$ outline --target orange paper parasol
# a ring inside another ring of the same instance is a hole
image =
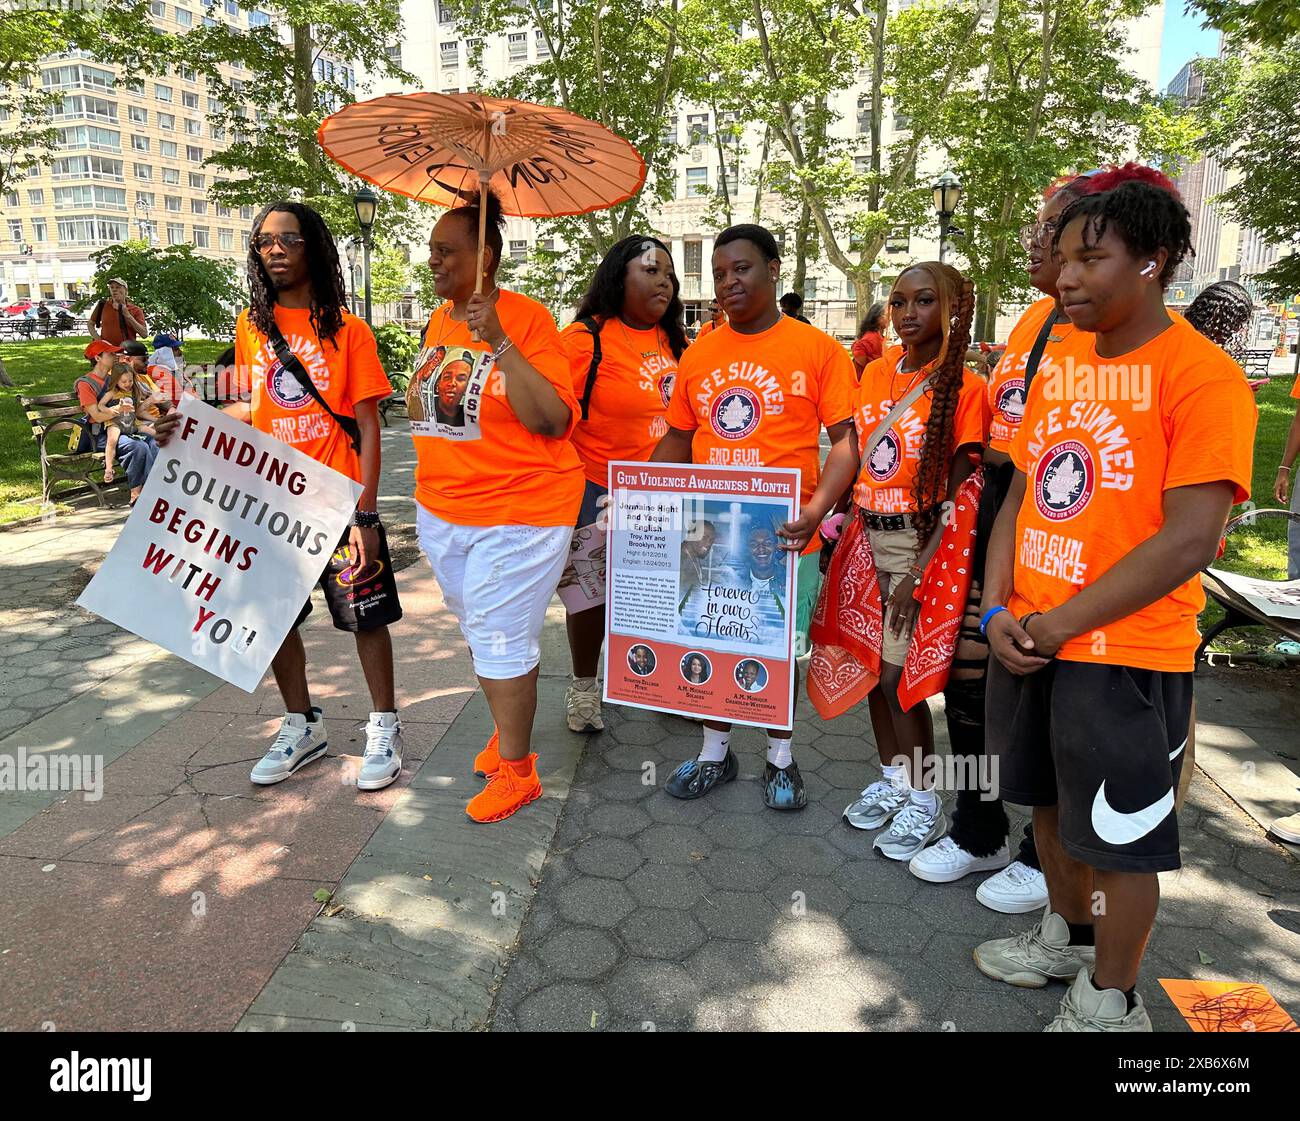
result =
[[[328,155],[350,172],[380,188],[439,205],[454,206],[476,188],[482,196],[490,186],[500,196],[505,213],[528,217],[574,215],[610,207],[634,197],[646,178],[645,162],[633,146],[604,126],[567,111],[507,98],[423,92],[387,95],[349,105],[327,118],[318,129],[318,140]],[[481,287],[486,207],[480,207],[479,282]]]

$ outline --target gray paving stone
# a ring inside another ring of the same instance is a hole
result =
[[[627,889],[641,906],[675,909],[690,909],[705,892],[705,883],[694,869],[681,866],[651,864],[646,863],[626,881]]]
[[[537,951],[537,956],[546,968],[559,977],[574,980],[595,980],[613,967],[621,956],[617,942],[603,931],[583,928],[570,928],[558,931],[546,940]]]
[[[786,871],[796,870],[811,877],[829,877],[845,860],[845,855],[821,837],[791,836],[779,836],[764,846],[764,856],[777,868]]]
[[[707,934],[686,911],[668,909],[640,908],[621,923],[617,932],[631,955],[646,958],[659,958],[680,962],[704,943]]]
[[[692,826],[660,823],[654,825],[637,835],[635,845],[646,858],[657,863],[673,863],[693,866],[708,856],[713,847],[710,838],[700,829]]]
[[[688,800],[677,799],[667,795],[647,799],[642,805],[650,818],[657,822],[678,825],[701,825],[716,812],[717,807],[715,803],[716,791],[703,798]]]
[[[801,871],[784,872],[763,892],[776,910],[788,915],[802,914],[816,918],[839,919],[854,901],[830,879],[818,877]]]
[[[908,950],[920,952],[933,934],[932,928],[912,910],[899,904],[879,903],[856,903],[846,912],[841,921],[860,949],[869,953],[889,954]]]
[[[739,850],[718,849],[696,867],[712,889],[741,891],[762,891],[778,874],[776,868],[768,861],[761,850]]]
[[[917,894],[921,887],[921,882],[911,875],[904,864],[881,857],[871,849],[870,842],[874,834],[865,834],[855,830],[846,829],[835,837],[855,839],[857,844],[865,846],[863,859],[847,861],[835,870],[831,878],[843,890],[854,899],[864,903],[905,904]]]
[[[644,807],[648,805],[610,803],[595,806],[587,812],[586,825],[591,833],[626,838],[631,837],[647,827],[653,820]]]
[[[609,1018],[609,1003],[599,987],[558,982],[530,995],[518,1006],[515,1018],[520,1030],[529,1032],[546,1031],[581,1031],[604,1030]]]
[[[562,889],[558,903],[559,912],[566,921],[577,924],[613,928],[634,909],[635,904],[626,887],[620,882],[592,877],[578,877]]]
[[[769,813],[755,815],[727,812],[715,814],[701,827],[717,848],[752,849],[765,845],[773,836]]]
[[[693,913],[711,937],[750,942],[764,942],[768,937],[779,918],[770,901],[763,895],[745,892],[711,891],[694,906]]]
[[[697,982],[681,965],[668,962],[634,958],[622,965],[603,988],[612,1006],[625,1016],[651,1022],[689,1020],[701,996]]]
[[[613,837],[595,837],[584,841],[575,847],[569,855],[576,869],[586,875],[623,880],[644,863],[645,857],[634,844],[626,840]]]

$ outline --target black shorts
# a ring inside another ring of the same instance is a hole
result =
[[[369,631],[401,620],[402,614],[384,527],[379,526],[379,557],[370,561],[366,571],[356,574],[350,564],[348,547],[351,527],[346,528],[319,581],[334,626],[338,629],[352,632]],[[309,594],[294,627],[301,626],[312,612],[312,602]]]
[[[994,656],[989,663],[986,698],[987,752],[996,758],[995,783],[1001,799],[1027,806],[1059,805],[1061,847],[1071,856],[1097,869],[1147,873],[1180,868],[1178,828],[1174,805],[1190,725],[1193,674],[1072,661],[1053,661],[1035,674],[1014,676]]]

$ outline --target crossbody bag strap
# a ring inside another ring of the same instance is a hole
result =
[[[1057,309],[1053,308],[1040,330],[1032,347],[1027,357],[1025,380],[1025,394],[1027,402],[1029,388],[1037,372],[1044,350],[1052,329],[1058,322],[1061,316]]]
[[[890,428],[925,391],[937,371],[933,370],[906,393],[893,407],[879,423],[869,436],[860,457],[863,461],[868,459]]]
[[[319,406],[327,412],[347,435],[355,452],[360,456],[361,450],[360,428],[355,418],[342,415],[334,411],[324,399],[300,360],[289,347],[277,324],[273,322],[268,337],[277,356],[283,367],[294,376],[300,385],[315,401]]]
[[[593,343],[593,352],[582,397],[580,403],[582,420],[587,420],[598,369],[602,359],[600,328],[593,317],[587,316],[578,320],[587,330],[591,334]]]

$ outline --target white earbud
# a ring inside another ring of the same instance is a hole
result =
[[[1146,266],[1141,271],[1140,275],[1147,276],[1156,268],[1156,262],[1153,260],[1147,262]]]

